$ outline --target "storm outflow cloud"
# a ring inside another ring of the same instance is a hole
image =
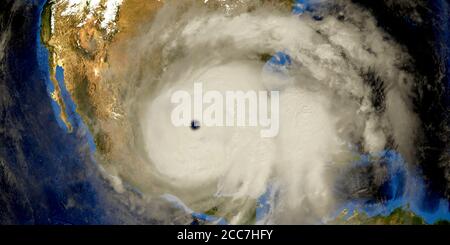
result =
[[[384,149],[393,149],[400,153],[407,164],[414,164],[415,144],[419,123],[411,105],[414,77],[404,69],[410,62],[408,54],[381,29],[369,12],[347,1],[320,1],[314,5],[315,12],[296,15],[284,4],[270,4],[265,1],[207,1],[166,1],[151,23],[142,25],[141,32],[125,46],[115,47],[126,50],[129,67],[111,67],[109,73],[128,83],[124,103],[128,122],[131,127],[129,151],[133,155],[114,162],[107,168],[111,175],[118,176],[115,183],[130,182],[144,195],[155,198],[165,194],[175,195],[189,208],[196,211],[204,211],[216,206],[224,213],[232,213],[228,221],[232,223],[241,223],[254,206],[256,199],[272,188],[276,193],[275,208],[264,220],[269,223],[320,223],[329,218],[344,201],[338,187],[345,171],[360,154],[368,154],[376,160]],[[195,82],[202,82],[204,90],[280,91],[280,132],[275,138],[261,138],[257,127],[200,127],[197,131],[187,127],[174,127],[170,120],[174,105],[170,99],[174,91],[185,90],[191,93]],[[269,69],[272,57],[280,52],[290,59],[282,69]],[[347,179],[351,191],[365,189],[367,195],[373,194],[364,183]],[[380,184],[387,175],[380,168],[376,175]]]

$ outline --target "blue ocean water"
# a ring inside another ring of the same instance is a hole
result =
[[[342,205],[332,217],[335,217],[345,209],[348,211],[348,217],[356,211],[363,212],[370,217],[381,215],[386,216],[392,213],[396,208],[402,208],[410,210],[417,215],[424,219],[425,222],[431,224],[441,220],[450,220],[450,204],[445,198],[427,189],[420,173],[420,169],[409,169],[406,163],[400,154],[392,150],[386,150],[375,155],[377,155],[386,161],[389,174],[389,181],[381,187],[381,191],[384,197],[384,201],[366,200],[352,200]],[[444,65],[444,70],[449,86],[450,84],[450,27],[449,23],[450,17],[450,8],[448,2],[441,0],[436,0],[434,5],[439,16],[436,28],[437,39],[442,41],[438,44],[437,49]],[[309,12],[315,20],[320,21],[324,17],[314,14],[314,4],[307,0],[297,0],[292,9],[292,14],[299,15]],[[267,192],[258,199],[257,212],[257,220],[263,220],[269,213],[273,205],[268,197],[273,190],[269,187]],[[292,63],[288,54],[281,52],[277,52],[267,63],[273,70],[278,71]],[[360,161],[353,163],[353,167],[373,164],[369,155],[359,155]]]
[[[388,215],[397,208],[402,207],[411,211],[423,219],[427,223],[431,224],[441,220],[450,220],[450,206],[449,201],[435,191],[428,189],[427,184],[422,176],[422,172],[420,168],[414,169],[407,168],[405,163],[400,154],[392,150],[388,150],[380,153],[395,169],[390,168],[391,178],[384,191],[392,195],[387,195],[388,199],[380,203],[374,203],[369,200],[355,200],[343,205],[350,213],[355,210],[362,211],[370,217],[378,215]],[[441,65],[440,69],[445,76],[441,79],[447,87],[447,107],[450,106],[450,94],[448,94],[450,88],[450,3],[444,0],[434,0],[429,3],[432,10],[435,15],[431,16],[434,32],[436,36],[435,51]],[[367,157],[363,155],[357,164],[368,164]],[[411,28],[415,28],[416,23],[409,21]]]
[[[61,95],[66,106],[66,115],[67,113],[69,123],[73,126],[73,130],[77,132],[81,132],[81,133],[87,142],[93,154],[96,150],[96,146],[92,135],[87,127],[84,123],[81,117],[77,112],[77,108],[71,96],[66,87],[64,77],[64,69],[60,66],[56,67],[55,75],[58,82],[59,87],[61,90]],[[67,131],[67,126],[64,125],[63,129],[64,127]],[[59,115],[58,113],[54,116]],[[56,111],[57,112],[60,110]]]
[[[59,118],[59,108],[48,95],[54,90],[49,78],[48,53],[40,41],[40,18],[45,0],[22,4],[28,6],[16,9],[17,13],[24,15],[13,19],[11,24],[18,28],[11,35],[11,41],[8,45],[9,54],[7,58],[8,66],[7,80],[8,91],[13,91],[14,95],[10,97],[11,101],[8,111],[7,123],[17,129],[8,138],[0,134],[2,144],[0,153],[8,164],[9,170],[17,182],[16,192],[22,195],[20,206],[11,206],[17,220],[11,221],[17,224],[96,224],[111,223],[114,218],[106,213],[106,203],[102,200],[106,190],[102,181],[96,173],[89,151],[82,150],[88,139],[81,134],[69,134]]]
[[[309,1],[307,0],[296,0],[293,5],[292,12],[295,15],[300,15],[304,13],[308,8],[309,4]]]
[[[387,150],[371,155],[366,154],[360,155],[358,160],[349,165],[349,169],[357,167],[368,166],[374,164],[373,158],[383,162],[387,169],[388,175],[388,179],[380,189],[381,200],[363,199],[350,200],[342,205],[334,216],[339,215],[345,208],[348,212],[346,217],[350,217],[356,211],[365,213],[369,217],[380,216],[389,216],[396,208],[403,208],[411,211],[423,219],[426,223],[431,224],[441,220],[450,220],[450,210],[449,202],[444,198],[437,196],[432,196],[433,194],[427,190],[420,174],[420,170],[409,167],[400,154],[393,150]]]
[[[39,64],[40,74],[43,74],[45,77],[44,81],[47,88],[47,92],[50,96],[55,90],[55,88],[53,84],[50,79],[50,75],[48,61],[48,51],[39,40],[37,43],[37,56]],[[61,114],[61,109],[57,102],[52,99],[51,102],[51,106],[53,110],[55,117],[56,120],[59,126],[67,131],[69,130],[59,115]],[[40,29],[38,31],[40,34]]]
[[[63,98],[67,106],[66,111],[69,116],[69,120],[76,129],[84,132],[81,137],[69,133],[60,118],[60,108],[53,100],[49,99],[45,102],[53,109],[53,119],[45,119],[50,122],[46,133],[48,138],[47,144],[57,144],[57,147],[46,148],[46,152],[35,146],[43,143],[31,139],[37,135],[25,135],[24,154],[31,164],[29,166],[36,176],[50,176],[35,185],[40,186],[48,207],[36,207],[36,211],[41,208],[41,215],[34,220],[40,223],[67,223],[72,224],[95,223],[104,223],[108,220],[104,216],[101,204],[98,200],[98,191],[94,180],[84,177],[80,179],[72,179],[73,169],[77,169],[76,173],[82,173],[87,169],[88,159],[84,156],[80,156],[77,150],[83,142],[88,142],[91,151],[95,151],[95,145],[89,132],[76,112],[76,106],[73,102],[65,86],[64,79],[64,71],[63,67],[57,67],[56,76],[62,91]],[[420,176],[420,170],[411,171],[405,168],[405,164],[400,155],[392,150],[381,153],[387,160],[392,180],[385,187],[385,193],[389,198],[383,203],[374,203],[369,200],[356,200],[347,204],[345,208],[352,210],[362,210],[371,216],[378,215],[387,215],[398,207],[407,207],[430,223],[443,219],[450,220],[448,202],[437,195],[426,190],[424,183]],[[434,1],[436,7],[443,19],[440,26],[435,33],[442,42],[438,50],[445,64],[448,84],[450,84],[450,65],[448,45],[450,41],[448,16],[449,4],[445,1]],[[30,47],[31,54],[37,52],[38,64],[30,67],[39,71],[40,78],[46,86],[46,92],[51,93],[54,89],[53,85],[49,79],[48,66],[48,52],[40,42],[39,34],[40,32],[38,24],[33,31],[37,32],[35,47]],[[266,194],[260,198],[257,213],[257,219],[262,219],[269,211]],[[273,57],[270,62],[283,65],[291,62],[288,55],[280,52]],[[293,10],[293,14],[301,14],[307,12],[308,0],[298,1]],[[75,210],[68,210],[65,206],[72,197],[81,205]],[[199,218],[206,220],[217,220],[217,217],[210,217],[203,214],[194,214]],[[360,161],[354,164],[370,164],[367,156],[362,155]],[[417,188],[415,193],[405,189],[406,183]],[[24,96],[43,96],[38,89],[31,94],[24,94]],[[35,17],[38,18],[45,0],[40,0],[39,8]],[[21,222],[25,223],[29,222],[29,218],[25,218]],[[32,79],[29,73],[30,82],[39,82]],[[53,126],[59,125],[60,130]],[[45,166],[40,164],[46,162]]]

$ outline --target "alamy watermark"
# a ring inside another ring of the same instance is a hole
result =
[[[264,138],[269,138],[277,136],[279,131],[279,91],[240,91],[242,90],[221,92],[216,90],[203,91],[202,83],[194,83],[194,89],[193,96],[187,91],[181,90],[175,91],[171,97],[171,103],[177,104],[171,114],[171,120],[173,125],[177,127],[185,126],[186,127],[192,126],[198,127],[202,126],[209,127],[261,127],[260,136]]]

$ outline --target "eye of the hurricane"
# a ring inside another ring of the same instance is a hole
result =
[[[226,213],[233,212],[234,207],[244,207],[233,223],[239,223],[247,213],[253,213],[255,201],[273,189],[277,203],[283,207],[277,217],[303,221],[303,217],[323,217],[347,200],[335,199],[336,195],[354,197],[353,192],[373,185],[369,182],[359,183],[361,179],[375,175],[363,167],[359,175],[342,171],[359,167],[354,162],[358,157],[379,160],[378,152],[383,151],[389,138],[404,149],[409,149],[415,127],[415,118],[408,106],[410,102],[406,95],[410,93],[407,85],[396,83],[404,78],[409,81],[409,74],[397,68],[397,64],[403,64],[399,57],[407,57],[390,41],[384,39],[384,33],[374,27],[373,21],[367,23],[369,32],[362,32],[357,25],[338,20],[336,16],[328,16],[318,23],[307,16],[292,18],[290,13],[273,15],[261,8],[261,12],[253,12],[228,18],[217,12],[201,14],[192,20],[191,15],[176,16],[177,21],[165,23],[170,18],[160,18],[161,26],[171,25],[171,30],[162,35],[160,28],[153,28],[141,38],[151,52],[158,52],[163,60],[148,63],[143,59],[142,67],[152,67],[136,82],[145,88],[137,92],[139,101],[131,95],[128,102],[136,107],[137,126],[143,145],[138,154],[143,154],[141,168],[132,168],[134,181],[146,192],[174,194],[195,212],[211,210],[211,206],[217,206]],[[390,90],[383,91],[383,110],[379,111],[371,99],[379,87],[370,86],[363,75],[368,72],[374,73],[374,83],[382,87],[389,86]],[[377,195],[376,191],[386,182],[379,180],[375,188],[359,193],[355,198]],[[384,169],[377,166],[376,176],[384,180],[391,176]],[[345,188],[337,189],[334,184],[342,182]],[[371,47],[374,54],[368,52],[366,47]],[[148,37],[156,40],[149,44]]]
[[[200,127],[200,122],[197,120],[192,120],[190,126],[191,129],[194,130],[194,131],[199,129]]]

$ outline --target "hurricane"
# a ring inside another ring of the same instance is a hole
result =
[[[281,4],[250,1],[238,2],[234,5],[206,5],[196,2],[173,1],[165,4],[152,23],[129,44],[127,63],[132,64],[121,74],[114,74],[116,67],[112,66],[109,71],[133,86],[127,92],[125,101],[132,131],[137,138],[128,150],[140,158],[129,167],[119,162],[121,175],[128,175],[145,193],[174,195],[189,207],[206,210],[216,207],[225,216],[231,216],[231,223],[241,223],[253,212],[255,200],[270,189],[277,192],[276,209],[261,222],[288,223],[324,222],[344,202],[356,196],[371,198],[378,194],[382,186],[391,180],[381,152],[388,149],[396,150],[404,160],[405,168],[413,170],[415,158],[417,136],[420,130],[417,115],[412,107],[414,78],[410,57],[404,48],[378,27],[370,13],[348,2],[313,1],[301,7],[315,8],[314,12],[327,17],[319,21],[300,10],[290,10]],[[170,122],[170,114],[174,106],[170,99],[171,93],[181,88],[192,93],[195,81],[202,83],[205,90],[280,91],[280,133],[272,139],[261,138],[257,130],[249,127],[202,127],[195,131],[188,127],[174,127]],[[359,179],[338,183],[352,163],[362,154],[368,154],[373,168],[362,177],[374,178],[374,183],[358,183]],[[140,170],[136,175],[129,172],[129,168]],[[347,185],[337,192],[336,185]]]
[[[405,217],[418,217],[428,224],[450,219],[448,196],[448,111],[449,27],[443,13],[450,8],[445,1],[434,1],[433,5],[411,1],[379,1],[380,6],[366,1],[318,0],[277,1],[273,0],[177,0],[151,1],[142,5],[129,1],[62,1],[42,1],[40,5],[41,25],[37,42],[40,71],[45,77],[41,90],[48,100],[47,110],[54,129],[71,138],[73,153],[81,160],[71,168],[81,172],[64,171],[64,161],[60,162],[61,176],[50,183],[80,178],[92,185],[84,198],[73,198],[68,194],[61,194],[64,211],[86,202],[101,209],[99,218],[86,223],[143,223],[188,224],[192,219],[209,224],[332,224],[391,217],[401,211]],[[6,166],[7,152],[1,147],[0,166]],[[68,222],[85,223],[80,219],[63,215]],[[0,38],[0,46],[6,46],[10,34]],[[428,47],[431,42],[422,33],[432,36],[436,44]],[[0,127],[1,139],[6,139],[5,127]],[[0,60],[10,57],[0,51]],[[4,112],[11,105],[5,100]],[[20,75],[9,75],[12,81]],[[55,152],[69,151],[55,148]]]

